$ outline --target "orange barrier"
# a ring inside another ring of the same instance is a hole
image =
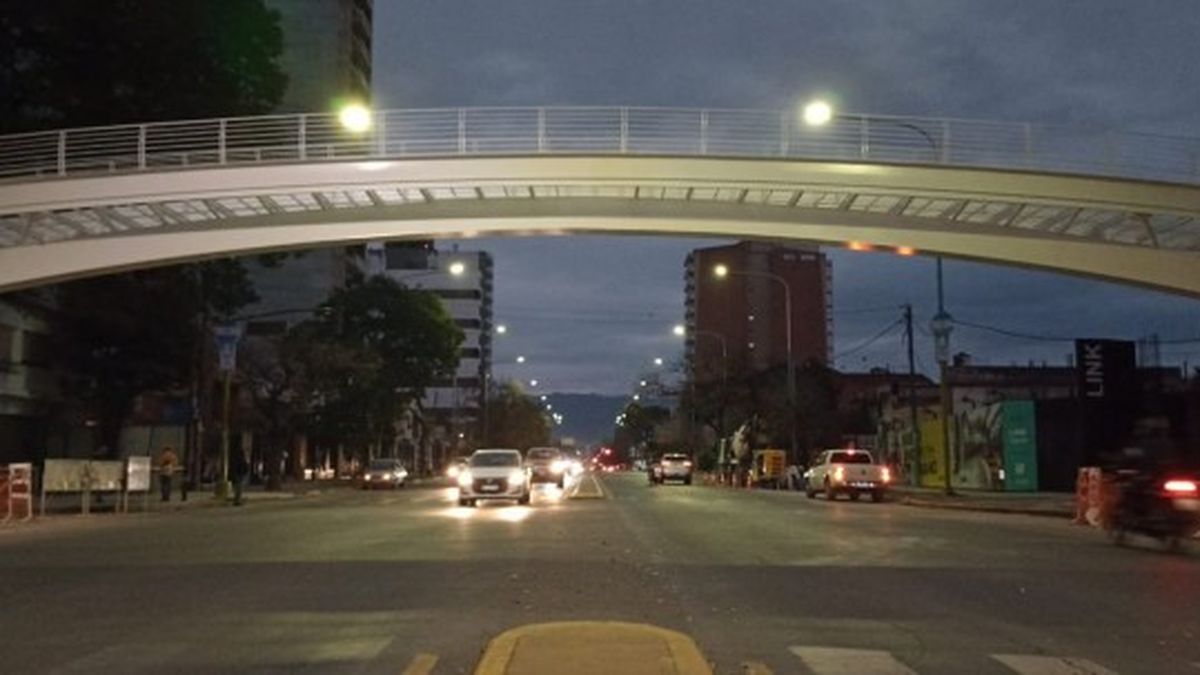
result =
[[[1080,525],[1099,526],[1103,523],[1107,513],[1107,506],[1112,500],[1113,487],[1108,486],[1100,467],[1080,467],[1077,475],[1076,498],[1076,514],[1073,522]]]

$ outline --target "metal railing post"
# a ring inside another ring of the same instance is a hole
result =
[[[621,154],[626,154],[628,150],[629,120],[627,107],[620,107],[620,132],[619,146]]]
[[[140,170],[145,170],[147,166],[146,148],[147,140],[147,126],[141,123],[138,127],[137,156],[137,165]]]
[[[308,114],[301,114],[298,119],[299,126],[297,135],[298,141],[298,153],[299,159],[303,160],[307,159],[307,130]]]
[[[702,110],[700,120],[700,155],[708,155],[708,138],[709,116],[708,110]]]
[[[467,150],[466,125],[466,108],[458,108],[458,150],[459,154],[466,154]]]
[[[870,140],[869,136],[870,132],[868,120],[866,116],[859,116],[860,136],[860,159],[868,159],[870,154]]]
[[[218,163],[224,166],[227,162],[227,119],[223,118],[219,121],[218,138]]]
[[[537,149],[539,153],[545,152],[546,146],[545,129],[545,108],[539,107],[537,110]]]
[[[56,163],[58,176],[65,176],[67,162],[66,158],[67,144],[67,131],[63,130],[58,133],[58,142]]]
[[[780,112],[780,156],[786,157],[789,153],[790,137],[790,132],[789,115],[788,111],[784,110]]]
[[[939,146],[939,162],[943,164],[948,163],[951,139],[951,129],[949,120],[942,120],[942,137]]]

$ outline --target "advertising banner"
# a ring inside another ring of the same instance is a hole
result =
[[[945,469],[943,459],[942,429],[940,419],[936,416],[927,416],[920,425],[921,435],[921,453],[920,462],[921,468],[920,485],[926,487],[943,487],[945,483]]]
[[[1135,343],[1128,341],[1097,339],[1076,340],[1076,387],[1081,409],[1081,421],[1084,437],[1085,461],[1089,464],[1101,464],[1105,458],[1118,452],[1128,440],[1133,422],[1137,415],[1136,406],[1138,400]]]
[[[1035,491],[1039,490],[1038,477],[1038,469],[1036,421],[1035,407],[1033,401],[1011,401],[1002,403],[1001,418],[1004,465],[1004,485],[1006,491]]]

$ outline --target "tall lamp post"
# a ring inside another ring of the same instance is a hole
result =
[[[454,452],[458,453],[459,445],[458,420],[459,414],[459,376],[457,363],[451,376],[450,399],[450,416],[446,426],[448,437],[454,448]],[[462,277],[468,271],[465,263],[456,260],[444,267],[400,276],[398,280],[402,284],[407,286],[407,282],[427,276],[448,275],[452,278]],[[428,470],[433,471],[433,447],[427,447],[425,460]],[[418,451],[414,449],[414,471],[418,471],[417,462]],[[417,284],[414,289],[425,290],[422,285]],[[483,400],[479,402],[481,408],[486,404]],[[482,392],[481,396],[486,396],[486,392]]]
[[[784,288],[786,327],[785,338],[786,342],[787,379],[788,397],[788,413],[790,424],[790,458],[794,462],[799,460],[798,443],[796,419],[796,386],[792,339],[792,311],[790,286],[784,278],[769,272],[754,271],[754,272],[730,270],[726,265],[720,264],[714,267],[714,274],[719,278],[724,278],[730,275],[761,277],[769,279],[779,283]]]
[[[725,402],[727,391],[727,344],[723,335],[718,332],[692,328],[691,333],[699,337],[709,337],[719,341],[721,348],[721,394],[717,422],[717,434],[720,451],[718,461],[722,466],[724,462],[724,424]],[[692,401],[692,424],[694,433],[696,424],[695,411],[696,405],[695,394],[696,364],[694,358],[691,363],[691,371],[689,379]],[[688,333],[687,327],[680,325],[676,325],[673,330],[674,334],[681,337],[686,337]]]
[[[937,260],[937,281],[938,311],[931,320],[930,328],[935,340],[935,356],[939,364],[941,437],[943,446],[942,461],[944,473],[944,490],[946,494],[953,494],[949,424],[950,404],[950,393],[947,375],[950,349],[950,337],[953,327],[953,321],[951,315],[945,311],[944,304],[942,265],[940,256]]]

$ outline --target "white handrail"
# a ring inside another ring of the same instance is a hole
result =
[[[825,126],[811,127],[787,111],[610,107],[424,109],[375,111],[372,130],[358,135],[342,129],[335,114],[317,113],[174,121],[57,130],[0,136],[0,182],[200,167],[332,160],[405,158],[462,155],[492,156],[551,154],[714,156],[936,165],[1013,169],[1127,178],[1186,184],[1200,183],[1200,138],[1074,129],[1069,127],[977,120],[841,114]]]

